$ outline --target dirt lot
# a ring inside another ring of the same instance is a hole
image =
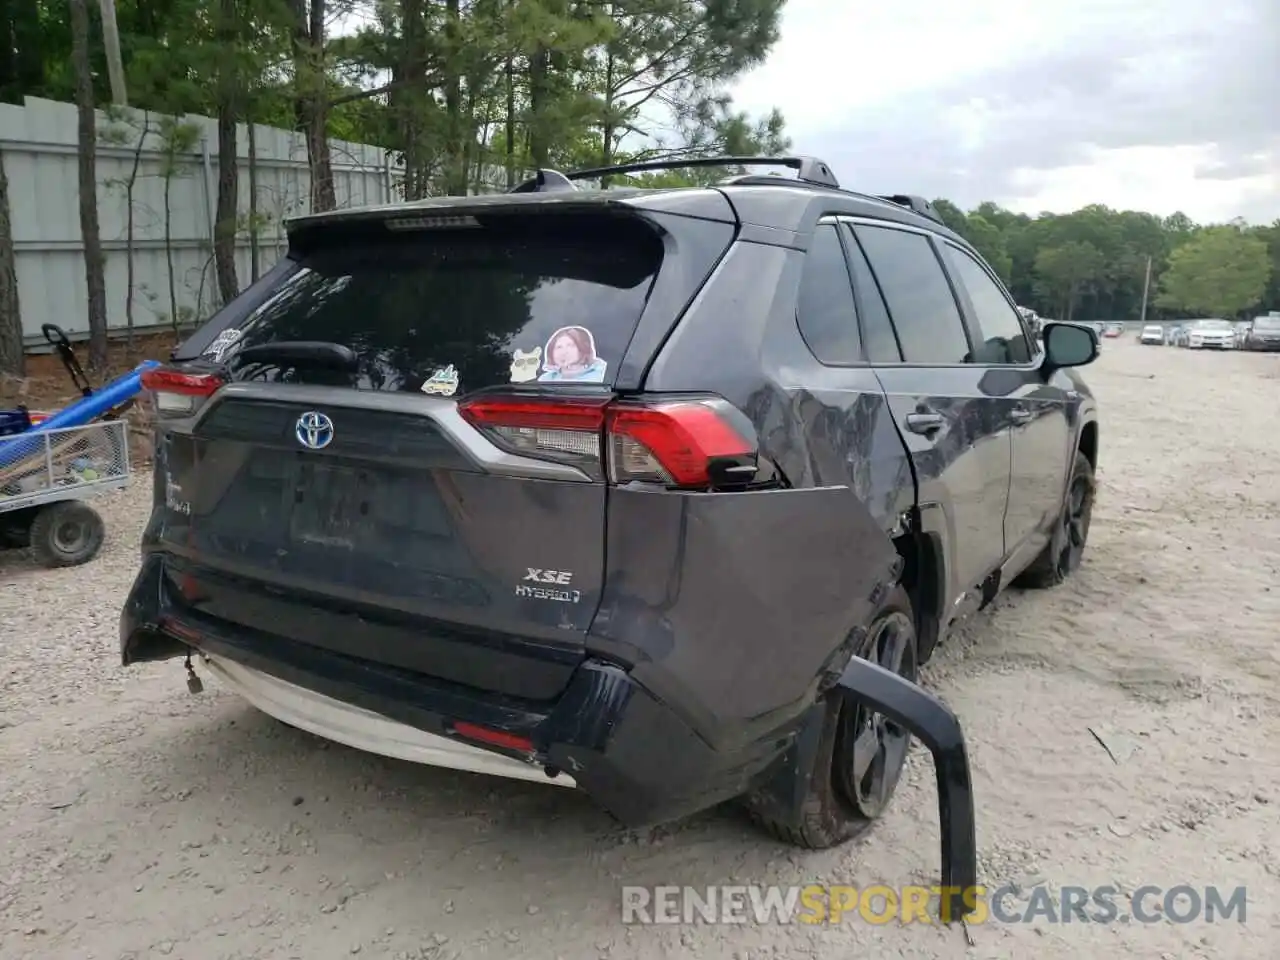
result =
[[[960,712],[970,739],[980,800],[979,840],[985,882],[1022,886],[1248,886],[1247,922],[971,925],[972,947],[958,928],[869,924],[852,918],[837,926],[622,926],[619,888],[625,884],[932,882],[937,866],[936,798],[925,757],[918,755],[891,813],[866,841],[835,852],[804,855],[764,840],[732,812],[718,811],[655,832],[626,832],[569,792],[423,768],[360,754],[277,724],[208,682],[204,696],[189,696],[179,662],[124,671],[117,662],[116,617],[134,568],[136,541],[150,491],[145,481],[107,506],[112,538],[102,559],[77,573],[36,571],[20,554],[0,558],[0,958],[184,958],[491,957],[713,958],[1098,956],[1275,958],[1280,918],[1280,584],[1280,356],[1203,354],[1110,341],[1089,376],[1103,408],[1100,492],[1085,567],[1056,591],[1009,595],[952,637],[927,673],[927,682]]]

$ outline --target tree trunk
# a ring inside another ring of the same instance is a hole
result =
[[[506,180],[508,189],[513,188],[516,184],[515,145],[516,107],[514,76],[514,60],[511,56],[505,60],[505,81],[506,103],[505,132],[505,156]]]
[[[175,335],[179,329],[179,322],[174,255],[172,239],[172,214],[171,189],[173,177],[172,165],[166,173],[163,192],[164,245],[166,261],[171,324]],[[172,144],[167,148],[172,152]]]
[[[238,206],[237,125],[232,106],[221,102],[218,111],[218,163],[219,167],[214,246],[215,269],[221,302],[226,305],[239,293],[237,270],[235,262]]]
[[[529,142],[532,165],[539,170],[548,167],[549,147],[549,135],[547,113],[550,107],[551,96],[550,85],[550,50],[539,43],[531,55],[530,60],[529,85],[530,107]]]
[[[613,164],[613,142],[615,134],[614,118],[615,100],[615,57],[611,46],[606,50],[606,72],[605,76],[602,133],[602,152],[600,166],[607,167]],[[612,178],[606,175],[601,178],[601,189],[607,189],[610,185]]]
[[[310,0],[309,10],[307,0],[291,0],[294,17],[293,50],[296,94],[295,112],[306,141],[311,184],[311,212],[325,212],[336,208],[336,198],[327,131],[327,96],[324,57],[325,35],[325,0]]]
[[[135,301],[135,213],[134,196],[141,166],[142,156],[150,129],[150,119],[149,112],[143,111],[143,125],[136,143],[130,173],[126,183],[126,300],[125,305],[126,327],[126,352],[129,359],[133,360],[135,323],[134,305]]]
[[[108,350],[104,263],[100,233],[96,185],[96,118],[90,56],[90,20],[85,0],[70,0],[73,49],[72,54],[78,116],[78,162],[79,210],[86,278],[90,368],[96,372],[107,368]]]
[[[25,351],[23,341],[23,330],[16,273],[15,252],[11,226],[7,176],[5,172],[3,154],[0,154],[0,373],[20,377],[25,377]]]
[[[445,0],[444,34],[445,38],[445,73],[444,94],[446,118],[444,172],[444,188],[446,195],[467,194],[466,177],[464,170],[462,77],[460,67],[460,44],[458,35],[459,19],[459,0]]]
[[[251,283],[256,283],[260,276],[260,248],[257,185],[257,152],[256,129],[254,118],[249,116],[247,126],[248,148],[249,227],[250,235]]]
[[[218,84],[217,130],[218,136],[218,182],[214,236],[214,264],[221,304],[229,303],[239,292],[237,272],[235,259],[238,211],[238,151],[237,136],[238,80],[235,67],[237,30],[237,0],[219,0],[217,35],[221,45]]]
[[[431,158],[425,149],[424,124],[426,90],[425,67],[428,57],[428,37],[425,24],[425,9],[423,0],[401,0],[401,43],[391,77],[396,85],[390,94],[389,101],[403,153],[404,168],[402,189],[404,200],[420,199],[428,194],[430,185],[429,176]]]
[[[337,206],[327,128],[328,111],[327,98],[327,75],[325,61],[325,0],[311,0],[310,21],[310,40],[314,87],[312,93],[308,142],[313,172],[312,189],[313,210],[331,211]]]

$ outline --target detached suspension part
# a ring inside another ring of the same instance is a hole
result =
[[[193,666],[190,652],[187,653],[184,665],[187,672],[187,686],[190,693],[194,695],[203,692],[203,683],[196,673]]]

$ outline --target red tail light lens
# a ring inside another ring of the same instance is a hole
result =
[[[619,483],[635,480],[651,480],[686,487],[705,487],[711,482],[709,469],[711,461],[721,458],[751,457],[756,453],[756,444],[744,438],[716,408],[724,401],[678,401],[651,405],[620,404],[609,409],[607,416],[611,478]]]
[[[217,375],[187,373],[167,368],[153,368],[142,373],[140,380],[142,388],[153,393],[156,410],[160,415],[188,416],[195,412],[201,404],[225,383]]]
[[[647,481],[685,488],[708,488],[713,462],[727,458],[740,461],[745,472],[752,473],[757,447],[745,418],[719,397],[649,402],[612,402],[606,398],[573,398],[485,397],[462,402],[458,409],[463,418],[486,433],[497,444],[516,453],[588,466],[616,483]]]

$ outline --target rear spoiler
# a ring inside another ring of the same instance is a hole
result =
[[[295,217],[284,222],[289,252],[304,254],[340,231],[346,243],[352,240],[376,240],[411,232],[473,232],[504,217],[583,215],[643,219],[644,208],[627,202],[621,196],[595,192],[569,195],[528,194],[517,196],[506,194],[473,197],[443,198],[416,203],[373,206]]]

